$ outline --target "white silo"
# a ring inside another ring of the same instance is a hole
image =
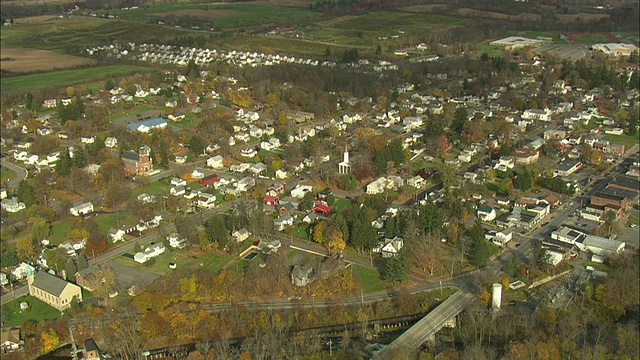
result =
[[[502,284],[498,283],[494,283],[492,286],[492,302],[491,306],[494,311],[496,311],[500,309],[501,305],[501,300]]]

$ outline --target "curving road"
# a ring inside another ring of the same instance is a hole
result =
[[[28,175],[28,171],[27,170],[8,161],[7,162],[3,157],[0,161],[1,166],[7,168],[12,171],[16,173],[16,177],[12,180],[7,182],[7,187],[17,189],[18,185],[20,181],[26,179]]]

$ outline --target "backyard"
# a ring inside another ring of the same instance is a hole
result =
[[[27,295],[14,300],[2,306],[2,318],[3,326],[6,327],[18,326],[29,320],[32,320],[38,322],[52,320],[57,320],[60,316],[60,312],[47,304],[29,295]],[[28,305],[28,309],[24,311],[20,311],[20,303],[25,301]]]

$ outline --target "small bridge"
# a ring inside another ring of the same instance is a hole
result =
[[[421,319],[391,343],[372,358],[372,360],[378,360],[393,359],[395,351],[402,348],[410,350],[417,349],[428,339],[443,327],[449,320],[454,318],[469,304],[474,300],[475,295],[467,290],[461,289],[451,296],[445,301]]]

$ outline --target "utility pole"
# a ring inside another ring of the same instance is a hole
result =
[[[329,342],[330,357],[332,357],[332,339],[329,339],[329,340],[328,344]]]
[[[71,338],[71,343],[73,351],[72,355],[74,360],[78,360],[77,353],[78,351],[74,337],[71,325],[69,325],[70,336]]]

